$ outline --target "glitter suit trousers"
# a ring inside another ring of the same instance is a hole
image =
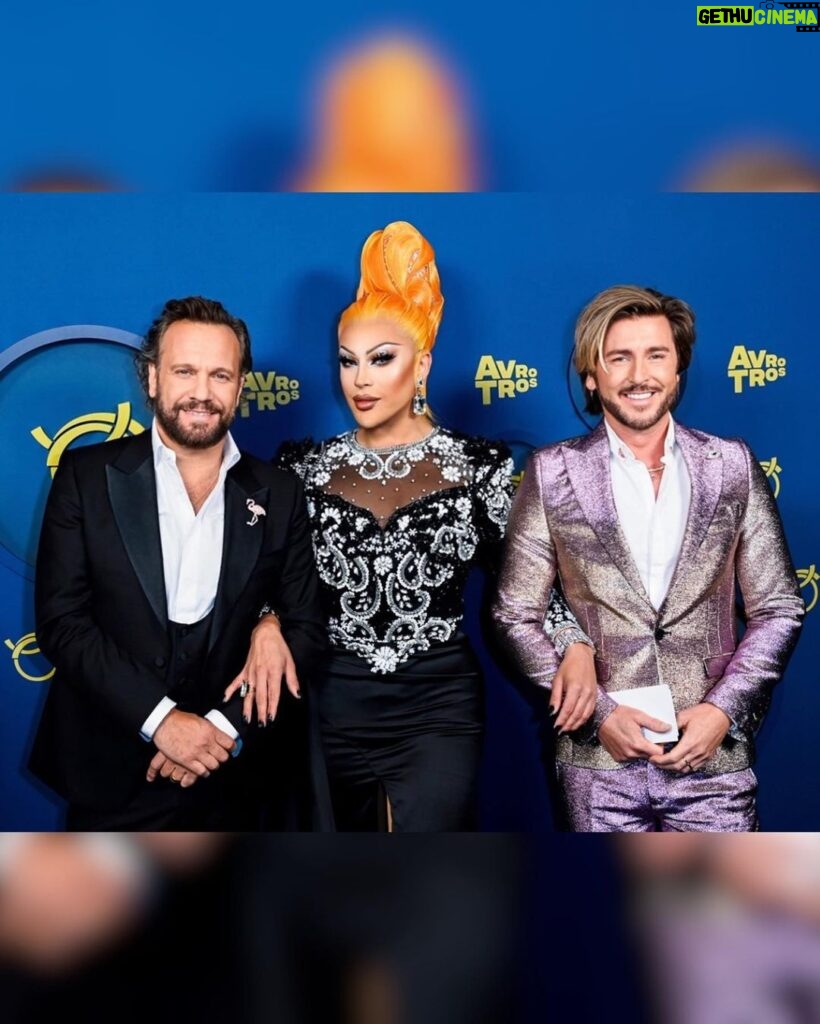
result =
[[[660,769],[646,761],[637,761],[616,770],[605,770],[558,763],[557,769],[570,829],[576,832],[686,832],[749,832],[758,830],[755,802],[757,780],[751,769],[715,774],[696,772],[684,775]]]

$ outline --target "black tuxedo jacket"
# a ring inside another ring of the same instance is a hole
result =
[[[169,688],[170,648],[151,436],[148,431],[138,436],[67,451],[61,461],[47,501],[38,550],[35,593],[37,635],[41,649],[56,667],[28,765],[42,781],[73,803],[102,810],[113,809],[139,789],[156,747],[140,738],[139,728]],[[218,707],[243,736],[247,731],[238,694],[224,706],[221,693],[243,666],[251,632],[266,601],[277,610],[303,688],[326,646],[326,635],[301,484],[295,477],[247,454],[226,475],[224,536],[221,570],[212,619],[205,675],[199,682],[200,714]],[[252,526],[248,499],[267,512]]]

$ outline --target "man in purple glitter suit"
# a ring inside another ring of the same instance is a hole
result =
[[[797,638],[804,608],[774,500],[760,467],[746,444],[683,427],[672,419],[681,373],[688,367],[695,338],[693,312],[684,301],[636,286],[616,286],[601,293],[583,310],[576,327],[574,360],[592,413],[603,413],[603,421],[590,434],[549,446],[533,454],[513,507],[493,617],[518,664],[535,683],[548,687],[558,665],[542,623],[556,574],[570,608],[593,642],[599,691],[596,709],[587,726],[557,739],[558,776],[573,831],[755,831],[754,737]],[[619,691],[668,685],[680,734],[676,743],[652,743],[644,731],[665,732],[673,725],[611,696]],[[735,617],[736,585],[744,599],[746,628],[738,642]]]

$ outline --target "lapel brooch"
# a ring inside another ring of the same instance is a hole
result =
[[[245,523],[248,525],[254,526],[258,521],[260,516],[266,516],[266,510],[251,498],[246,500],[246,507],[253,517]]]

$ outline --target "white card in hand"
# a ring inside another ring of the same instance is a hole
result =
[[[608,691],[608,695],[617,703],[638,709],[651,716],[671,725],[670,729],[665,732],[657,732],[642,726],[643,735],[650,741],[659,744],[678,741],[679,735],[671,690],[667,684],[612,691]]]

